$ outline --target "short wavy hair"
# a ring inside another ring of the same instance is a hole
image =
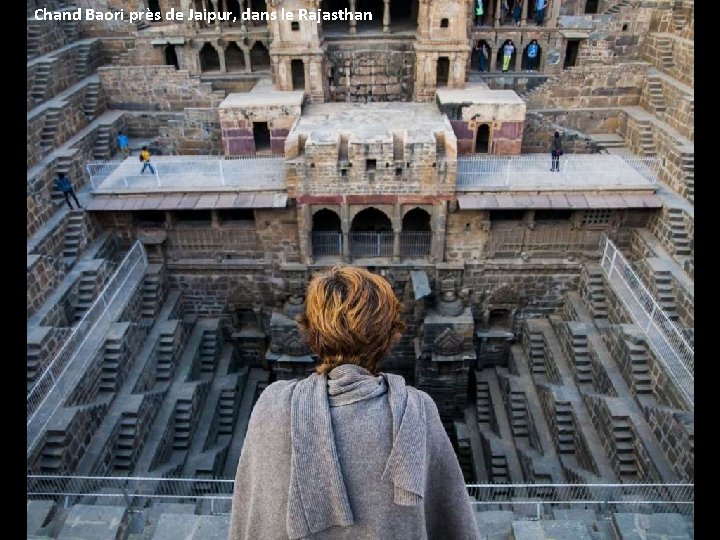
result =
[[[348,266],[335,266],[329,269],[316,273],[309,283],[306,298],[306,312],[298,318],[301,331],[308,346],[321,360],[316,372],[324,376],[334,368],[343,364],[357,364],[376,375],[379,371],[380,363],[397,341],[405,327],[404,323],[400,320],[401,306],[388,282],[382,277],[360,268]]]

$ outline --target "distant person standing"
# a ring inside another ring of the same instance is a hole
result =
[[[489,71],[489,51],[487,45],[484,41],[479,41],[476,45],[475,49],[478,51],[479,67],[480,72]]]
[[[503,52],[502,71],[507,72],[509,68],[510,63],[512,56],[515,51],[515,47],[512,40],[507,40],[503,47]]]
[[[563,151],[562,144],[559,132],[555,130],[554,135],[551,144],[551,155],[552,159],[551,172],[560,172],[559,165],[559,157],[563,155]]]
[[[536,39],[533,39],[528,46],[527,50],[528,64],[527,63],[528,70],[533,71],[537,69],[537,63],[539,50],[539,46]]]
[[[125,154],[130,154],[129,145],[129,140],[127,136],[121,131],[117,134],[117,139],[119,150]]]
[[[475,26],[482,26],[484,23],[484,13],[483,0],[476,0],[475,19]]]
[[[507,0],[502,0],[501,5],[501,16],[502,14],[501,24],[504,24],[508,17],[510,10]]]
[[[71,181],[66,173],[60,172],[55,180],[55,185],[58,190],[63,194],[66,202],[71,210],[73,209],[72,205],[70,201],[70,197],[72,197],[76,204],[78,208],[82,208],[82,206],[79,202],[74,191]]]
[[[512,13],[513,23],[514,21],[515,26],[520,26],[521,21],[522,9],[522,5],[521,1],[517,0],[514,5]]]
[[[544,12],[546,5],[546,0],[536,0],[536,22],[538,26],[542,26],[544,18]]]
[[[142,175],[148,167],[153,175],[155,174],[155,170],[150,162],[151,155],[147,147],[148,146],[143,146],[140,154],[139,158],[143,165],[141,172]]]

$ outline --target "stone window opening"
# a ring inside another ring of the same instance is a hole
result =
[[[482,124],[477,127],[475,146],[475,153],[486,154],[489,152],[490,138],[490,126],[487,124]]]
[[[555,223],[560,222],[564,222],[570,219],[572,215],[572,210],[535,210],[533,221],[537,223],[538,222],[551,222]]]
[[[504,46],[511,40],[505,40],[498,48],[496,55],[496,63],[498,70],[502,69],[503,64]],[[508,67],[508,71],[516,71],[516,65],[518,45],[513,41],[515,47],[510,58],[509,66]]]
[[[218,217],[221,224],[233,224],[254,225],[255,219],[254,211],[252,209],[240,208],[233,208],[231,209],[222,209],[218,210]]]
[[[436,73],[436,86],[439,88],[446,87],[448,86],[450,70],[450,61],[449,57],[439,57],[438,59]]]
[[[357,27],[359,31],[363,29],[375,31],[382,30],[383,28],[383,20],[385,3],[381,0],[356,0],[356,12],[364,12],[368,11],[372,13],[372,20],[364,21],[357,21]]]
[[[269,152],[271,149],[271,140],[269,127],[267,122],[253,122],[253,136],[256,153],[265,152]]]
[[[489,213],[489,218],[491,222],[514,221],[512,222],[519,221],[518,222],[523,220],[525,216],[525,210],[491,210]]]
[[[584,13],[587,14],[598,14],[599,0],[586,0]]]
[[[225,58],[227,71],[245,71],[245,55],[241,48],[238,46],[236,42],[231,42],[225,50]]]
[[[624,32],[628,31],[628,24],[626,23],[622,25],[622,31]]]
[[[563,66],[563,70],[577,65],[577,61],[580,43],[581,40],[568,40],[566,48],[565,56]]]
[[[440,28],[449,28],[449,19],[447,18],[442,18],[440,24]]]
[[[303,60],[295,59],[291,61],[291,68],[292,84],[293,90],[305,90],[305,71],[304,64]]]
[[[583,215],[582,221],[582,225],[602,225],[610,223],[612,212],[608,209],[597,209],[595,210],[586,210]]]
[[[300,29],[300,25],[298,21],[291,21],[291,31],[299,31]]]
[[[537,50],[536,55],[533,59],[529,57],[529,51],[530,43],[524,48],[521,60],[521,69],[529,71],[536,71],[539,69],[542,53],[542,47],[537,43]]]
[[[250,61],[253,72],[266,71],[270,70],[271,63],[269,51],[265,45],[262,42],[258,41],[252,47],[250,51]]]
[[[511,322],[511,314],[509,309],[492,309],[489,311],[488,322],[488,329],[509,329]]]
[[[428,256],[431,252],[432,233],[431,228],[431,215],[424,209],[417,207],[409,211],[403,216],[402,223],[402,230],[400,236],[400,254],[404,257],[423,257]]]
[[[314,213],[312,219],[312,229],[311,233],[312,253],[314,257],[323,256],[341,256],[343,253],[343,237],[340,216],[334,211],[324,208]]]
[[[349,160],[349,140],[350,134],[344,133],[340,135],[340,141],[338,153],[338,161],[346,164]]]
[[[419,4],[418,0],[390,0],[390,14],[391,26],[393,31],[415,31],[417,27]]]
[[[476,42],[471,52],[471,64],[470,69],[473,71],[477,71],[486,72],[490,71],[490,64],[492,56],[492,49],[489,43],[484,39]],[[487,50],[487,59],[481,58],[481,48],[484,43]]]
[[[212,219],[210,210],[178,210],[173,212],[174,221],[179,225],[191,225],[189,226],[198,225],[207,226],[211,223]]]
[[[164,54],[165,60],[165,64],[174,66],[177,71],[179,68],[179,64],[176,50],[175,45],[169,44],[165,47]]]
[[[352,257],[390,257],[393,253],[393,230],[390,218],[383,212],[371,206],[359,212],[352,221],[350,232],[350,251]]]
[[[148,0],[148,10],[154,13],[162,12],[161,11],[160,4],[159,0]]]
[[[368,172],[377,170],[377,160],[375,159],[367,159],[366,162],[366,169]]]
[[[136,226],[145,227],[155,227],[164,228],[166,224],[166,216],[165,211],[153,210],[147,210],[143,211],[136,211],[132,213],[133,222]]]
[[[217,50],[209,43],[205,43],[201,49],[199,54],[200,58],[200,66],[202,72],[215,71],[220,71],[220,59]]]

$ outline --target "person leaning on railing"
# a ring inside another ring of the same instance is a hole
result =
[[[253,410],[235,477],[229,540],[297,538],[349,539],[477,539],[479,535],[461,470],[435,404],[427,394],[405,384],[401,376],[380,372],[381,362],[400,337],[404,325],[400,319],[400,305],[386,279],[355,267],[334,267],[315,275],[308,286],[306,313],[298,319],[306,344],[322,359],[316,373],[300,381],[277,381],[265,388]]]

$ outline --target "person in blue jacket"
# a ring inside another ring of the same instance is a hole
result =
[[[70,197],[73,198],[78,208],[82,208],[75,194],[71,181],[66,173],[60,172],[55,180],[55,184],[57,188],[64,196],[66,202],[72,211],[73,207],[70,201]]]

